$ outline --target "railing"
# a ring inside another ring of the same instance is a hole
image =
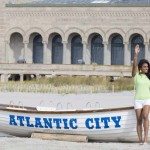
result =
[[[117,66],[109,65],[111,66],[97,65],[64,65],[40,64],[0,64],[0,74],[24,74],[47,75],[83,75],[87,76],[94,75],[115,76],[131,76],[131,66],[123,66],[119,65]]]

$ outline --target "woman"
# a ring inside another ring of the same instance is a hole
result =
[[[138,55],[140,51],[139,45],[136,45],[135,50],[133,62],[132,75],[134,78],[135,86],[136,90],[135,97],[135,106],[134,104],[136,114],[137,122],[137,132],[139,139],[140,144],[144,144],[148,142],[148,137],[149,123],[149,119],[150,101],[150,65],[148,61],[149,60],[141,59],[138,65],[138,69],[137,70],[137,65]],[[142,137],[142,125],[144,128],[144,140]]]

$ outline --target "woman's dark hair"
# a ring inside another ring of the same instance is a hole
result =
[[[144,63],[148,64],[148,73],[146,73],[146,75],[150,80],[150,65],[149,61],[145,59],[141,59],[138,65],[138,69],[140,73],[140,69],[142,68],[143,64],[146,64]]]

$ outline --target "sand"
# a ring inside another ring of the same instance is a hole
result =
[[[124,92],[120,92],[112,93],[114,92],[108,93],[96,93],[90,94],[92,93],[86,94],[62,94],[42,93],[29,93],[9,92],[0,92],[0,103],[3,104],[13,104],[22,106],[42,106],[47,107],[45,106],[54,107],[57,109],[74,109],[93,108],[91,109],[98,108],[109,108],[120,107],[133,106],[134,98],[134,92],[132,91],[126,91]]]
[[[24,138],[11,138],[1,137],[0,140],[0,149],[3,150],[61,150],[59,149],[64,150],[149,150],[150,148],[150,144],[144,145],[140,145],[137,143],[82,143],[58,141],[52,141],[36,139]]]

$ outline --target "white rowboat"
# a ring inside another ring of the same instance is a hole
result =
[[[37,110],[36,108],[30,107],[19,108],[18,106],[9,107],[9,105],[0,105],[0,132],[6,133],[11,135],[25,137],[30,137],[32,133],[36,132],[47,133],[56,133],[54,134],[60,133],[65,134],[86,135],[89,140],[102,141],[123,141],[134,142],[138,141],[136,130],[136,121],[134,109],[133,107],[116,108],[110,109],[83,110],[68,110],[64,111],[50,110]],[[150,138],[150,131],[149,136]]]

